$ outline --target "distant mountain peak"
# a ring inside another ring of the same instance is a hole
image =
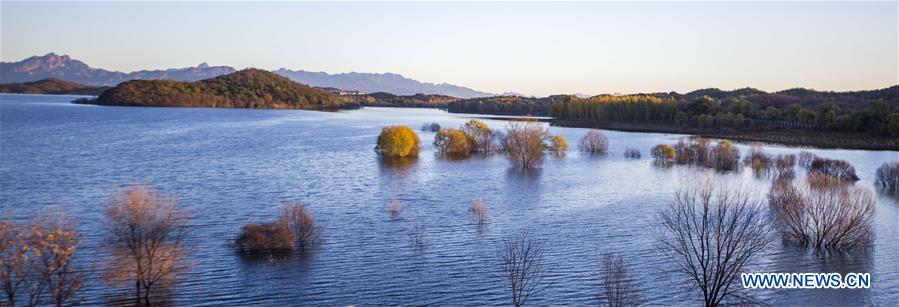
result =
[[[96,86],[109,86],[132,80],[170,79],[180,81],[194,81],[211,78],[238,71],[231,66],[211,66],[205,62],[193,67],[133,71],[128,73],[97,68],[93,68],[82,62],[71,58],[67,55],[61,55],[51,52],[41,56],[33,56],[17,62],[0,62],[0,83],[25,83],[50,78]],[[368,92],[386,92],[398,95],[412,95],[417,93],[446,95],[455,97],[468,98],[492,96],[493,94],[447,83],[433,83],[421,82],[392,72],[374,73],[355,72],[331,74],[324,72],[313,72],[281,68],[273,72],[300,83],[320,87],[331,87],[347,90],[354,90]]]
[[[379,73],[366,73],[354,72],[330,74],[325,72],[316,72],[301,70],[293,70],[283,68],[273,71],[297,82],[319,87],[328,87],[373,93],[378,92],[384,92],[399,95],[436,94],[464,98],[485,97],[495,95],[490,93],[478,91],[462,86],[445,83],[433,83],[421,82],[396,73],[387,72]]]

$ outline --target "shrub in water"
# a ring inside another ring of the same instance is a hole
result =
[[[420,141],[418,135],[409,127],[400,125],[396,125],[383,128],[378,138],[375,150],[384,157],[393,158],[413,157],[417,156],[420,150],[419,145]]]

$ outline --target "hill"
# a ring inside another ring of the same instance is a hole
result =
[[[55,94],[78,95],[98,95],[110,87],[101,87],[85,85],[77,83],[65,81],[53,78],[48,78],[37,81],[22,83],[6,83],[0,84],[0,93],[44,94]]]
[[[76,101],[82,103],[105,105],[134,106],[189,107],[243,108],[284,108],[307,109],[335,109],[354,105],[342,103],[335,97],[321,90],[297,83],[273,73],[257,69],[246,69],[234,73],[200,81],[188,82],[169,80],[134,80],[125,82],[104,92],[97,99]]]

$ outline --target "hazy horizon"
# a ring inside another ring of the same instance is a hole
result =
[[[80,60],[96,68],[125,71],[195,66],[202,63],[273,70],[279,68],[336,73],[355,72],[400,74],[423,82],[453,84],[493,93],[516,92],[528,95],[621,93],[685,91],[712,87],[726,89],[752,87],[772,92],[797,87],[839,91],[876,89],[896,85],[899,42],[896,2],[781,2],[546,3],[64,3],[0,2],[2,9],[2,61],[8,62],[53,52]]]

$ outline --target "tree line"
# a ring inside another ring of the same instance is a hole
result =
[[[667,125],[679,127],[725,127],[746,128],[771,126],[800,127],[839,132],[866,133],[877,135],[899,137],[899,109],[886,101],[880,100],[869,101],[865,105],[850,109],[844,109],[832,102],[822,102],[811,108],[797,103],[793,103],[782,107],[768,106],[763,108],[745,97],[728,98],[723,100],[707,96],[703,96],[690,100],[644,95],[626,95],[620,96],[604,95],[581,99],[575,97],[549,105],[549,115],[559,119],[579,120],[603,123],[617,123],[617,122]]]

